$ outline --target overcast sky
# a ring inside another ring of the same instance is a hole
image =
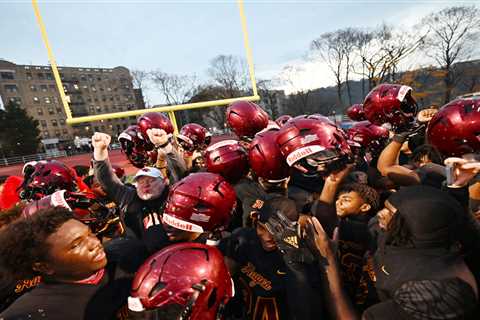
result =
[[[245,57],[238,9],[236,1],[40,1],[40,7],[58,64],[70,66],[111,67],[122,65],[132,69],[160,70],[181,74],[196,74],[200,77],[205,77],[210,59],[220,54],[231,54]],[[321,64],[305,63],[303,59],[311,41],[322,33],[346,27],[373,27],[383,22],[407,26],[414,24],[424,15],[453,4],[474,4],[480,1],[354,1],[244,1],[257,78],[269,78],[277,76],[285,65],[295,65],[303,69],[295,77],[296,87],[312,88],[334,84],[327,68]],[[30,1],[18,1],[0,0],[0,58],[20,64],[47,64],[48,60],[35,19]]]

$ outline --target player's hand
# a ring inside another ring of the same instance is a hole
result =
[[[95,161],[102,161],[107,159],[108,157],[108,147],[111,141],[111,137],[107,134],[99,132],[96,132],[92,137],[92,145],[94,149],[94,153],[93,153]]]
[[[480,171],[480,162],[455,157],[451,157],[444,160],[444,165],[453,167],[453,180],[451,186],[449,187],[460,188],[467,185]]]
[[[438,111],[438,109],[433,108],[429,108],[427,109],[421,110],[417,115],[417,120],[422,123],[429,122]]]
[[[334,257],[336,255],[336,251],[338,239],[338,226],[334,231],[333,237],[334,238],[330,239],[320,223],[317,218],[313,217],[306,223],[305,230],[305,237],[306,241],[313,253],[319,254],[322,258],[326,259]]]
[[[147,134],[149,139],[151,143],[158,147],[163,146],[167,144],[169,140],[169,136],[165,131],[165,130],[157,128],[152,128],[147,130]]]
[[[326,182],[334,183],[336,184],[340,184],[346,177],[349,174],[353,167],[353,164],[347,164],[347,166],[343,169],[340,171],[332,173],[326,178]]]
[[[111,137],[108,134],[99,132],[95,132],[93,136],[92,137],[92,145],[94,149],[98,149],[99,151],[106,150],[108,147],[111,141]]]

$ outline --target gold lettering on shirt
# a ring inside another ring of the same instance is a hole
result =
[[[247,276],[251,281],[249,282],[250,287],[254,287],[255,285],[259,285],[265,290],[270,291],[272,288],[271,281],[270,281],[260,274],[256,272],[255,271],[255,267],[252,263],[248,262],[245,266],[241,268],[241,272]]]

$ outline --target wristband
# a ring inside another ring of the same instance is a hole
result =
[[[401,134],[395,134],[392,139],[392,140],[401,144],[403,144],[407,139],[407,137],[405,135]]]

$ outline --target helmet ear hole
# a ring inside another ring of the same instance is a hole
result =
[[[152,289],[150,292],[149,296],[152,297],[156,295],[157,293],[165,288],[167,284],[159,281]]]
[[[217,299],[217,290],[218,289],[214,288],[211,293],[208,299],[208,309],[212,308],[214,306]]]

